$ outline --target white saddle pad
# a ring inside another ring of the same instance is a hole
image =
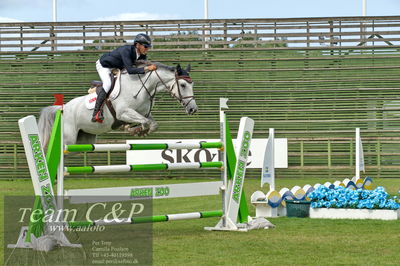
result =
[[[112,101],[116,99],[119,95],[120,91],[120,80],[121,72],[122,71],[118,70],[117,77],[114,88],[109,97],[110,100]],[[85,98],[85,104],[86,108],[90,110],[94,109],[97,97],[97,93],[96,92],[88,94]]]

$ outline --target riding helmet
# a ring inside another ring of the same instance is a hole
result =
[[[134,40],[134,46],[137,43],[139,43],[143,45],[147,48],[151,47],[152,46],[151,43],[151,39],[147,34],[141,33],[137,35],[136,36]]]

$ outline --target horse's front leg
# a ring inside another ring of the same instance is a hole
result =
[[[148,134],[149,134],[157,130],[159,125],[158,124],[153,118],[151,114],[150,113],[148,117],[149,121],[149,129]]]
[[[156,122],[150,117],[150,119],[145,117],[132,109],[127,109],[117,115],[117,119],[125,122],[131,124],[141,124],[138,126],[132,127],[131,125],[125,126],[125,130],[129,132],[130,134],[135,135],[144,136],[152,132],[157,129],[158,126]]]
[[[151,116],[149,119],[150,122],[148,124],[134,125],[129,124],[124,126],[125,131],[127,131],[131,133],[129,134],[140,136],[146,136],[155,131],[158,129],[158,124]]]

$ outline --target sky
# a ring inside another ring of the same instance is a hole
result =
[[[57,21],[90,21],[113,20],[152,20],[175,19],[204,19],[204,0],[152,0],[148,1],[128,0],[111,1],[107,0],[57,0]],[[243,1],[235,0],[208,0],[208,18],[213,19],[244,18],[280,18],[315,17],[362,16],[362,0],[247,0]],[[48,22],[53,20],[52,9],[53,0],[0,0],[0,22]],[[367,16],[383,16],[400,15],[400,0],[367,0]]]

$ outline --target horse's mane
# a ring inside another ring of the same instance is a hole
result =
[[[156,65],[158,69],[164,69],[171,72],[175,72],[176,70],[176,75],[180,76],[189,77],[190,67],[190,65],[187,66],[186,69],[182,69],[180,65],[179,64],[176,66],[170,66],[163,64],[159,62],[153,62],[145,60],[139,60],[137,61],[136,62],[136,67],[144,67],[147,65],[151,64],[155,64]]]
[[[136,67],[143,67],[150,64],[154,64],[158,67],[156,68],[162,68],[173,72],[174,70],[175,72],[176,68],[175,66],[170,66],[163,64],[159,62],[155,62],[144,60],[139,60],[137,61],[136,62]]]

